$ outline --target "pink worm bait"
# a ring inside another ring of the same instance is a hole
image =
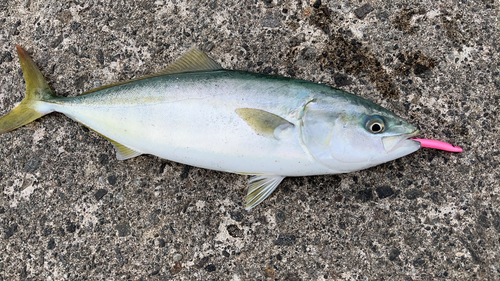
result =
[[[425,147],[437,149],[446,151],[455,152],[461,152],[464,150],[463,149],[457,146],[455,146],[451,144],[435,140],[423,139],[413,139],[411,140],[417,141],[421,143],[421,147]]]

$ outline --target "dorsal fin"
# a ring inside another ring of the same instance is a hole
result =
[[[209,71],[222,70],[223,68],[216,62],[201,51],[195,48],[193,48],[188,52],[172,64],[163,70],[158,73],[162,75],[169,74],[173,74],[191,72],[205,71]]]
[[[126,81],[111,84],[92,89],[82,94],[83,95],[99,91],[108,88],[129,83],[132,82],[149,78],[172,74],[186,73],[191,72],[214,71],[223,69],[219,64],[209,57],[204,53],[196,48],[193,48],[169,66],[163,70],[159,72]]]

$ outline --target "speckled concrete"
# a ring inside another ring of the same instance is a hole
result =
[[[460,154],[424,149],[404,158],[371,169],[346,175],[288,178],[271,197],[255,209],[245,212],[243,206],[247,177],[190,167],[145,155],[120,163],[108,141],[60,114],[52,114],[15,131],[0,136],[0,280],[392,280],[500,280],[499,134],[500,60],[499,2],[494,0],[458,1],[400,1],[392,0],[311,2],[279,0],[239,1],[105,1],[0,0],[0,114],[5,114],[24,97],[24,84],[14,45],[26,47],[58,95],[73,96],[94,87],[159,71],[195,44],[226,68],[289,76],[329,84],[371,99],[420,126],[423,136],[461,145],[466,151]]]

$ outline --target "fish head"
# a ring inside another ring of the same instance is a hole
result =
[[[420,143],[409,139],[420,131],[413,125],[384,108],[361,98],[354,101],[349,100],[334,104],[311,102],[305,106],[301,120],[301,138],[308,151],[317,161],[331,169],[336,173],[345,173],[370,167],[396,159],[414,152],[420,148]]]

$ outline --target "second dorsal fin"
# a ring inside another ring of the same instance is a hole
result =
[[[193,48],[172,64],[157,74],[171,74],[191,72],[204,71],[211,71],[224,69],[220,65],[201,51],[195,48]]]
[[[176,61],[166,68],[159,72],[129,80],[111,84],[92,89],[82,94],[83,95],[99,91],[111,87],[129,83],[131,82],[145,79],[164,75],[182,73],[193,72],[210,71],[221,70],[223,69],[219,64],[209,57],[204,53],[196,48],[193,48]]]

